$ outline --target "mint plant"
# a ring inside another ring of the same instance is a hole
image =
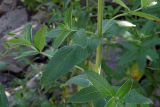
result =
[[[151,22],[158,22],[160,21],[159,17],[150,14],[144,11],[144,9],[149,8],[155,0],[140,0],[140,8],[130,8],[121,0],[113,0],[114,3],[118,4],[123,11],[120,10],[117,14],[110,19],[104,19],[104,12],[105,6],[104,0],[97,0],[97,23],[92,24],[91,19],[89,15],[90,9],[90,0],[86,0],[86,7],[83,9],[81,9],[80,5],[74,6],[77,2],[69,2],[71,6],[66,9],[64,5],[64,11],[63,18],[59,22],[57,26],[53,29],[48,27],[44,25],[32,36],[32,24],[27,24],[21,38],[14,37],[14,39],[7,41],[8,45],[25,46],[31,49],[22,53],[16,59],[23,58],[27,56],[40,54],[47,57],[49,61],[45,66],[42,75],[40,83],[41,85],[41,89],[45,89],[45,92],[50,92],[54,88],[54,84],[59,83],[58,80],[72,71],[74,72],[79,71],[78,75],[73,76],[64,83],[61,83],[60,87],[65,87],[69,86],[73,84],[77,86],[77,92],[72,95],[67,96],[66,103],[78,104],[76,103],[84,104],[88,107],[104,107],[149,107],[154,102],[142,94],[137,85],[140,80],[144,75],[151,79],[146,72],[147,65],[147,61],[151,61],[152,65],[160,66],[157,62],[159,59],[159,54],[156,49],[156,46],[160,44],[160,38],[157,36],[151,36],[150,25],[154,24]],[[115,79],[114,75],[119,75],[118,72],[120,71],[114,71],[109,67],[105,65],[110,57],[110,47],[120,47],[122,52],[118,64],[119,70],[123,70],[123,74],[122,81],[117,85],[111,81]],[[142,27],[137,26],[130,21],[130,17],[132,17],[133,22],[140,18],[147,20],[147,24]],[[114,43],[117,36],[115,35],[119,35],[121,34],[123,35],[118,38],[122,39],[122,43]],[[106,60],[103,55],[103,51],[106,45],[108,45],[106,55]],[[52,45],[45,49],[45,46],[47,46],[47,38],[52,42]],[[119,21],[120,18],[128,20]],[[1,97],[4,97],[4,92],[2,92]],[[77,10],[82,14],[78,15]],[[97,101],[102,101],[101,105]],[[8,107],[5,103],[3,107]],[[2,98],[0,102],[4,102]]]

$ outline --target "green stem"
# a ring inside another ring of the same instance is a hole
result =
[[[89,0],[86,0],[86,7],[88,13],[89,11]]]
[[[98,34],[99,38],[102,38],[103,34],[102,33],[102,28],[103,14],[104,4],[104,0],[98,0],[98,26],[97,24],[98,30]],[[97,48],[96,57],[96,72],[99,73],[100,73],[101,69],[102,54],[102,51],[103,47],[101,43]]]

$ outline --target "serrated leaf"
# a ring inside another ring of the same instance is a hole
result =
[[[59,34],[56,38],[54,42],[54,46],[53,44],[54,48],[58,48],[63,42],[71,33],[71,31],[63,31],[60,33]]]
[[[69,85],[73,84],[78,85],[82,87],[87,87],[91,85],[91,84],[86,75],[84,74],[76,76],[75,76],[68,80],[65,84],[65,85]]]
[[[153,103],[150,99],[145,97],[142,95],[136,92],[138,91],[135,90],[131,90],[125,97],[125,101],[126,103],[137,104],[152,104]]]
[[[121,98],[125,96],[131,89],[133,82],[131,79],[128,79],[118,90],[116,94],[116,96],[120,97]]]
[[[76,93],[72,96],[71,97],[69,100],[69,102],[78,103],[83,103],[92,101],[100,99],[105,98],[105,96],[101,96],[98,91],[97,91],[95,87],[91,86],[90,87],[84,88],[80,90],[80,91]]]
[[[99,91],[101,95],[105,95],[107,97],[111,97],[115,95],[114,89],[112,87],[106,79],[101,76],[97,73],[93,72],[87,72],[87,74],[88,78],[93,85],[98,91],[98,93]]]
[[[30,23],[26,25],[22,34],[24,39],[30,42],[31,44],[32,42],[32,24]]]
[[[31,46],[32,45],[29,41],[22,39],[13,39],[6,42],[13,45],[20,45]]]
[[[42,78],[42,82],[43,86],[47,87],[51,85],[49,84],[55,83],[53,82],[61,77],[61,76],[65,74],[76,65],[80,63],[87,58],[89,54],[87,50],[79,46],[67,46],[65,47],[64,47],[59,50],[58,51],[52,58],[47,65],[45,71],[43,73]]]
[[[72,44],[75,44],[80,46],[86,48],[91,51],[95,49],[96,49],[97,46],[101,43],[101,39],[97,37],[93,36],[88,36],[85,31],[84,29],[81,29],[75,33],[73,39],[72,40]]]
[[[9,107],[9,104],[7,98],[5,94],[4,87],[3,89],[2,85],[0,85],[0,107]]]
[[[140,17],[151,20],[156,21],[160,21],[160,18],[157,17],[147,13],[141,12],[132,11],[128,13],[132,14],[131,15],[139,16]]]
[[[113,0],[113,2],[114,2],[127,9],[128,10],[130,10],[125,3],[121,0]]]
[[[34,38],[34,42],[35,46],[40,53],[43,49],[46,43],[46,38],[47,26],[42,26],[36,33]]]

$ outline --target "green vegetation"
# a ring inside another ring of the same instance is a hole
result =
[[[32,24],[30,23],[26,25],[21,37],[17,37],[16,35],[8,35],[13,37],[12,39],[7,41],[6,46],[7,51],[13,48],[18,50],[14,57],[19,61],[23,61],[31,66],[29,74],[26,73],[24,79],[17,79],[15,85],[24,87],[19,91],[15,92],[12,96],[15,101],[10,104],[5,96],[4,89],[0,85],[0,107],[150,107],[154,106],[154,99],[160,100],[158,96],[153,95],[154,91],[159,88],[160,79],[160,56],[159,46],[160,44],[159,30],[160,30],[159,24],[160,20],[158,12],[160,12],[160,2],[155,0],[128,0],[128,4],[121,0],[113,0],[113,2],[107,2],[104,0],[58,0],[25,0],[23,2],[30,11],[38,11],[36,7],[43,5],[47,6],[51,9],[50,14],[50,21],[49,19],[45,26],[45,23],[34,35],[32,31]],[[38,79],[36,87],[33,89],[27,86],[28,80],[36,75]],[[38,58],[44,58],[48,61],[43,62],[41,67],[29,59],[29,57]],[[56,93],[60,93],[60,100],[57,98]],[[116,65],[114,65],[112,61],[116,59]]]

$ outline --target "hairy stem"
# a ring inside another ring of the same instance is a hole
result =
[[[105,0],[98,0],[98,25],[97,23],[98,30],[98,34],[99,38],[102,38],[103,34],[102,33],[102,27],[103,15],[104,1]],[[97,48],[96,57],[96,72],[99,73],[100,73],[101,69],[102,54],[102,50],[103,48],[101,43]]]

